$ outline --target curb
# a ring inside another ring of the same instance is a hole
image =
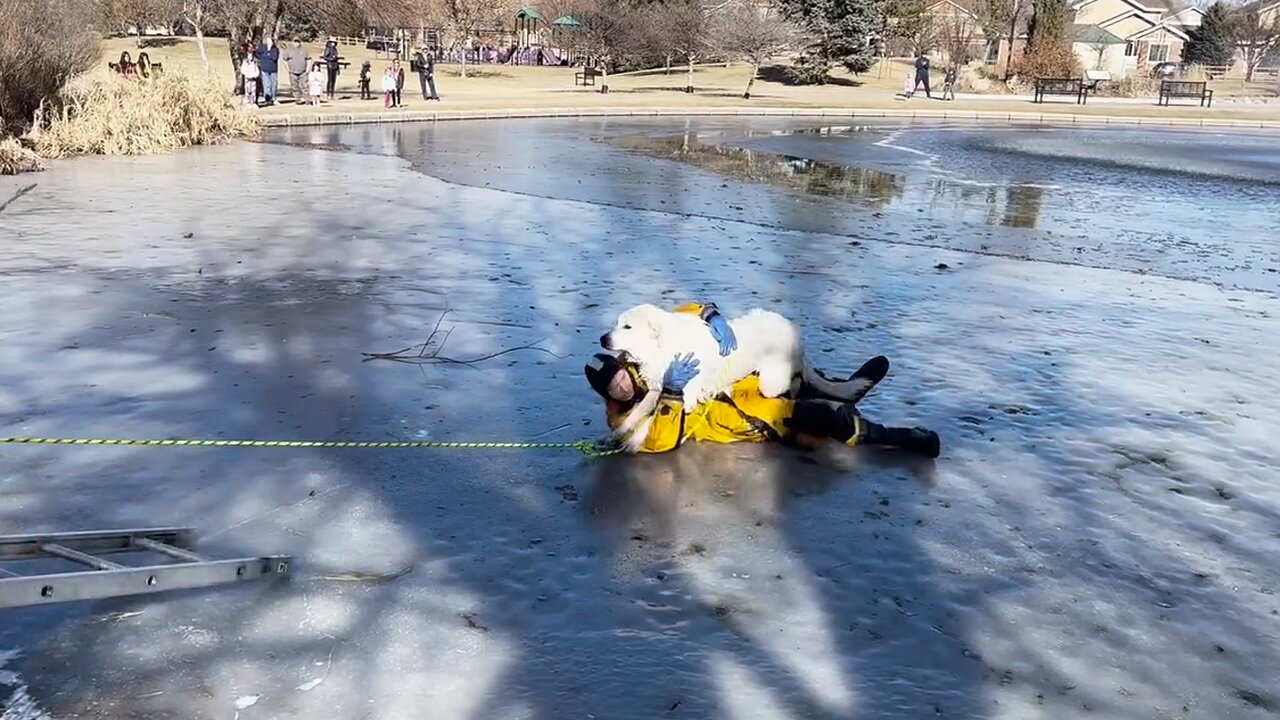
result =
[[[303,127],[389,123],[511,119],[556,118],[705,116],[729,116],[917,119],[971,121],[1028,121],[1043,124],[1137,125],[1191,127],[1280,128],[1280,120],[1247,120],[1226,118],[1148,117],[1042,113],[1032,112],[830,108],[607,108],[592,109],[571,108],[538,108],[534,109],[458,111],[409,111],[390,113],[333,113],[314,115],[261,117],[261,123],[266,128]]]

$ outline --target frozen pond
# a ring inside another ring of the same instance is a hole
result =
[[[894,371],[862,406],[870,417],[937,428],[945,449],[935,465],[839,451],[805,457],[776,447],[689,447],[664,457],[588,460],[572,451],[0,448],[0,533],[175,524],[195,526],[212,554],[293,553],[291,583],[0,613],[0,693],[15,718],[646,718],[1269,718],[1280,714],[1280,510],[1275,439],[1279,427],[1280,153],[1274,135],[957,126],[820,127],[810,120],[523,121],[293,130],[272,140],[160,157],[69,161],[42,175],[0,179],[0,204],[24,186],[38,185],[0,213],[0,435],[570,441],[600,435],[604,423],[580,370],[612,316],[632,303],[710,298],[731,312],[765,304],[802,323],[817,365],[847,372],[873,353],[889,354]],[[562,357],[521,351],[471,367],[361,363],[361,354],[418,344],[447,307],[448,354],[465,359],[536,341]]]

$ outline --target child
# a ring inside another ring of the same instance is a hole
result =
[[[405,80],[405,72],[398,59],[392,62],[392,72],[395,77],[396,83],[394,98],[394,103],[396,107],[403,106],[402,96],[402,92]]]
[[[361,96],[361,100],[368,100],[372,99],[371,86],[371,62],[366,60],[361,67],[359,81]]]
[[[943,100],[955,100],[955,86],[957,79],[957,72],[956,67],[952,66],[947,68],[944,78]]]
[[[308,92],[311,106],[317,106],[321,104],[321,100],[324,89],[325,76],[321,69],[321,63],[314,62],[308,76]]]
[[[384,107],[389,108],[393,107],[396,88],[396,79],[392,69],[389,65],[385,70],[382,79],[382,89],[384,97]]]
[[[244,79],[244,103],[248,106],[257,107],[257,86],[260,73],[259,67],[252,53],[245,58],[240,67],[241,73]]]

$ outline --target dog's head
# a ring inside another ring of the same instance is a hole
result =
[[[601,346],[607,350],[622,351],[638,356],[646,355],[645,350],[653,347],[658,343],[661,333],[661,322],[667,313],[657,306],[647,304],[634,307],[620,314],[613,329],[600,337]]]

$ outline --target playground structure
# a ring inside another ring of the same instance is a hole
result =
[[[423,46],[433,53],[437,61],[473,64],[501,64],[525,66],[557,66],[582,64],[582,53],[575,46],[575,30],[581,25],[577,19],[567,14],[547,23],[533,6],[525,6],[517,11],[510,26],[500,22],[491,27],[479,27],[462,37],[441,27],[411,27],[370,29],[362,38],[348,37],[338,38],[339,43],[367,45],[373,42],[390,54],[398,53],[405,58]]]

